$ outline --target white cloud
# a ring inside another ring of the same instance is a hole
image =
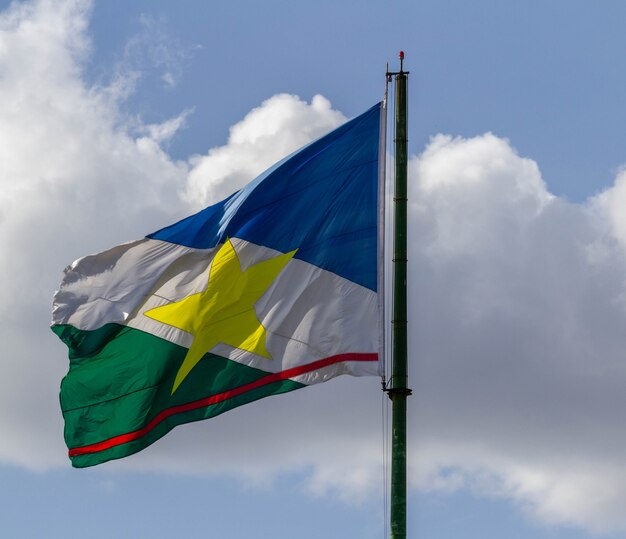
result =
[[[192,109],[187,109],[177,116],[158,124],[151,124],[144,126],[140,126],[139,131],[149,135],[149,138],[155,142],[161,144],[166,143],[172,139],[178,131],[185,127],[186,121],[188,117],[193,111]]]
[[[47,326],[50,315],[51,292],[57,287],[62,268],[74,258],[117,242],[122,238],[158,227],[180,209],[176,193],[185,180],[187,165],[173,162],[150,136],[136,139],[128,135],[111,92],[87,87],[80,77],[90,46],[86,33],[89,2],[42,2],[13,5],[0,15],[0,69],[3,78],[0,88],[0,281],[6,284],[0,292],[0,338],[5,346],[0,361],[2,372],[0,379],[0,459],[36,467],[62,463],[61,421],[58,415],[58,382],[67,365]]]
[[[622,176],[618,177],[616,186],[584,205],[570,204],[549,194],[533,161],[519,157],[506,141],[489,134],[468,140],[437,136],[419,159],[412,159],[410,272],[412,276],[410,310],[413,329],[414,420],[417,427],[413,441],[421,468],[412,473],[427,488],[465,488],[518,501],[532,516],[547,522],[574,524],[600,531],[626,525],[622,509],[626,496],[622,451],[626,438],[621,426],[625,404],[626,369],[623,359],[626,307],[623,298],[626,264],[622,225],[617,208],[623,200]]]
[[[598,212],[599,217],[605,216],[609,222],[615,236],[625,247],[626,245],[626,216],[623,210],[626,203],[626,168],[619,171],[613,187],[598,195],[592,202]]]
[[[211,149],[206,156],[196,156],[191,159],[193,167],[189,175],[187,188],[185,194],[187,200],[198,208],[223,199],[279,160],[302,146],[341,124],[346,118],[339,112],[332,109],[329,101],[321,95],[314,96],[310,105],[293,95],[281,94],[272,97],[246,115],[242,121],[231,127],[227,145]]]
[[[142,30],[130,39],[125,46],[123,57],[118,66],[119,74],[124,77],[130,75],[135,82],[142,76],[145,76],[149,70],[155,70],[158,74],[158,79],[165,88],[173,88],[178,84],[182,76],[184,63],[190,58],[192,47],[185,46],[166,31],[166,24],[164,20],[144,14],[138,19]]]
[[[623,412],[626,408],[624,351],[626,255],[626,226],[621,210],[626,202],[626,175],[619,173],[614,187],[580,206],[550,195],[533,160],[518,156],[507,140],[488,134],[468,140],[438,135],[410,168],[410,301],[412,368],[410,483],[415,487],[450,491],[465,487],[482,495],[508,498],[540,521],[573,524],[595,530],[626,527],[621,509],[626,501]],[[187,162],[174,162],[161,146],[183,126],[186,113],[155,126],[130,125],[118,107],[136,82],[131,69],[106,88],[87,86],[81,74],[91,46],[86,31],[90,3],[44,1],[14,5],[0,15],[0,282],[0,338],[4,344],[0,363],[0,460],[36,469],[67,465],[57,395],[59,381],[66,369],[65,349],[47,329],[52,290],[57,286],[62,267],[77,257],[138,236],[234,191],[271,163],[345,120],[321,95],[309,103],[285,93],[268,99],[232,128],[227,143]],[[144,470],[231,475],[262,485],[283,473],[304,471],[303,489],[318,496],[329,493],[350,501],[381,488],[380,398],[377,379],[340,379],[321,386],[261,401],[209,421],[181,427],[139,455],[105,466],[105,471]]]

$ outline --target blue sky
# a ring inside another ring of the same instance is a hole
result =
[[[0,280],[0,336],[6,345],[0,360],[0,528],[7,537],[333,537],[384,537],[381,460],[381,399],[378,379],[342,379],[239,409],[209,421],[182,427],[137,456],[88,470],[71,470],[63,442],[57,387],[67,368],[66,351],[48,329],[50,300],[64,266],[76,258],[146,234],[232,192],[282,156],[382,99],[386,61],[395,70],[398,51],[404,49],[410,76],[410,310],[412,329],[409,537],[584,539],[625,536],[626,462],[624,454],[626,279],[626,149],[626,71],[623,66],[625,5],[620,1],[472,2],[245,2],[79,1],[0,2]]]

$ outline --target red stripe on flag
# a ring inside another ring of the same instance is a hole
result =
[[[109,449],[139,439],[148,433],[164,420],[174,415],[213,405],[230,399],[269,384],[291,378],[341,362],[360,361],[378,361],[378,354],[367,354],[349,353],[334,356],[276,373],[269,374],[255,381],[215,395],[195,401],[163,410],[141,429],[128,433],[116,436],[104,441],[80,447],[69,449],[69,456],[72,457],[94,453]]]

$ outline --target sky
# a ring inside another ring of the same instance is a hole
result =
[[[316,4],[277,0],[213,2],[43,0],[0,4],[0,282],[0,485],[0,529],[6,537],[262,537],[283,538],[386,537],[382,430],[386,404],[378,379],[347,377],[233,410],[217,418],[180,427],[138,455],[89,469],[73,470],[68,461],[58,400],[59,384],[68,367],[66,347],[49,331],[51,300],[65,267],[78,257],[141,237],[232,193],[285,155],[383,99],[385,64],[397,70],[399,50],[405,50],[409,82],[409,283],[410,360],[408,537],[419,539],[480,538],[593,539],[626,537],[626,352],[626,104],[626,70],[624,66],[626,4],[618,0],[518,2],[444,0],[369,2],[319,0]]]

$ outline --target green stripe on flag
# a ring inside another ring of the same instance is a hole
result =
[[[276,375],[240,364],[223,357],[207,354],[174,394],[170,394],[176,374],[188,349],[142,331],[114,324],[109,324],[97,330],[89,331],[79,330],[71,326],[54,326],[53,330],[70,346],[70,371],[61,384],[61,405],[65,421],[65,439],[70,451],[73,467],[85,467],[132,454],[146,447],[164,435],[177,425],[216,416],[233,408],[270,395],[282,393],[303,387],[301,383],[279,379]]]

